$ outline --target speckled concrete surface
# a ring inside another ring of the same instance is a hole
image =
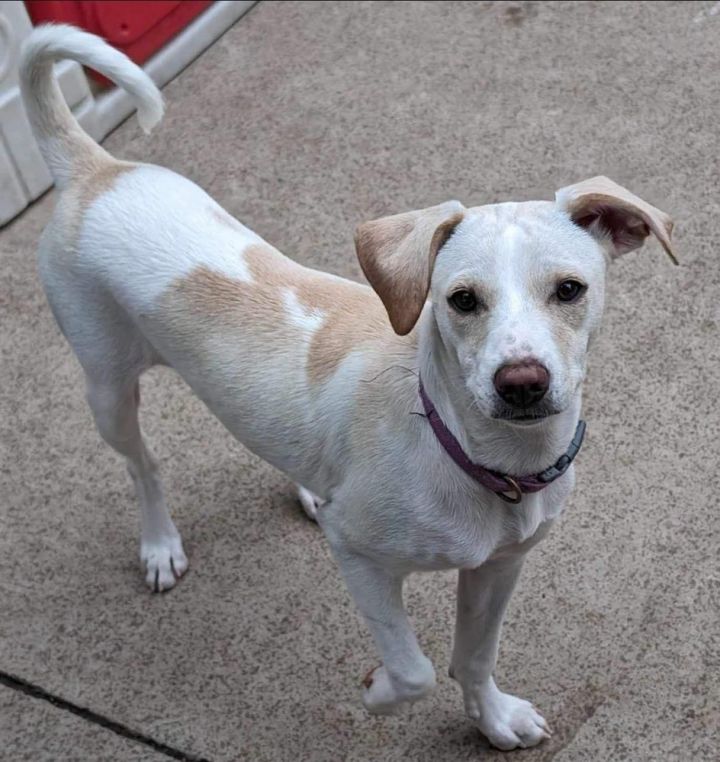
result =
[[[149,140],[129,121],[105,142],[115,155],[167,165],[195,180],[246,223],[297,260],[359,278],[351,242],[356,222],[457,197],[468,204],[550,196],[558,186],[604,172],[673,215],[682,267],[674,269],[655,243],[612,268],[605,329],[594,350],[584,412],[591,427],[572,504],[547,541],[534,551],[509,611],[498,673],[501,686],[534,699],[556,730],[553,742],[520,755],[539,760],[713,760],[720,742],[720,649],[717,484],[720,247],[718,149],[720,18],[714,3],[282,3],[260,4],[166,89],[167,119]],[[137,518],[129,482],[119,461],[98,439],[84,404],[79,369],[51,320],[36,278],[33,250],[54,201],[48,196],[0,234],[0,667],[182,750],[217,760],[499,760],[463,716],[459,692],[445,675],[452,633],[454,578],[451,573],[413,578],[408,601],[422,644],[441,676],[437,693],[401,718],[370,718],[360,709],[357,683],[377,659],[321,537],[299,512],[285,478],[242,450],[170,372],[152,372],[144,382],[144,427],[160,459],[171,504],[191,559],[191,572],[174,592],[157,597],[146,592],[136,564]],[[10,721],[2,731],[22,741],[22,730]]]
[[[77,762],[88,760],[95,762],[162,762],[169,757],[153,750],[142,744],[119,736],[108,730],[65,711],[16,691],[0,685],[0,759],[16,762]]]

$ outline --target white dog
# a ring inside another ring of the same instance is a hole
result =
[[[69,57],[102,73],[135,95],[140,123],[147,131],[162,117],[161,95],[142,71],[100,39],[67,26],[39,27],[26,42],[21,67],[22,92],[33,129],[59,189],[59,203],[39,246],[40,271],[51,309],[85,371],[88,401],[103,439],[125,457],[136,485],[142,517],[141,550],[148,585],[157,591],[171,588],[188,567],[180,536],[166,508],[160,481],[138,426],[139,377],[155,363],[173,367],[240,441],[300,484],[301,502],[325,532],[349,588],[382,654],[382,664],[364,679],[363,702],[371,712],[390,712],[427,694],[436,683],[433,666],[420,649],[402,604],[402,581],[409,572],[457,568],[459,572],[456,639],[450,673],[461,684],[468,715],[493,744],[502,749],[533,746],[549,735],[546,722],[530,703],[498,690],[493,678],[502,619],[527,551],[546,534],[573,487],[572,459],[582,440],[581,391],[589,342],[598,329],[603,308],[606,259],[640,247],[651,231],[669,254],[672,224],[666,215],[602,176],[560,190],[555,200],[467,207],[455,201],[362,224],[356,234],[357,255],[372,288],[297,265],[234,219],[196,185],[164,168],[115,160],[82,131],[65,104],[52,74],[52,62]]]

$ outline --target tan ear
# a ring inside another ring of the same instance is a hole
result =
[[[607,239],[611,244],[611,255],[616,256],[638,248],[643,244],[650,232],[654,234],[674,263],[678,262],[673,252],[670,238],[673,227],[673,223],[667,214],[657,209],[606,177],[598,176],[558,190],[556,194],[556,203],[569,214],[574,222],[592,234]]]
[[[356,252],[364,273],[386,308],[391,324],[397,334],[404,335],[410,332],[420,316],[428,294],[434,262],[439,251],[463,217],[465,207],[457,201],[450,201],[437,206],[370,221],[362,224],[357,228],[355,235]]]

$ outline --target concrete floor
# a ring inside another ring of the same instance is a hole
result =
[[[589,438],[578,464],[578,488],[565,515],[546,542],[533,552],[509,612],[497,676],[502,687],[533,699],[556,729],[552,742],[516,756],[536,760],[716,760],[720,741],[720,648],[717,487],[720,247],[719,132],[720,15],[717,3],[261,3],[167,88],[168,117],[149,140],[131,119],[104,143],[115,155],[166,165],[192,178],[261,235],[297,260],[359,278],[352,245],[353,225],[368,218],[457,198],[468,204],[551,196],[556,188],[594,174],[606,174],[673,215],[681,267],[674,269],[655,242],[612,267],[604,332],[594,350],[586,396]],[[240,448],[170,371],[151,372],[144,383],[144,427],[160,459],[172,510],[185,539],[192,570],[175,591],[158,597],[145,590],[137,561],[138,525],[130,483],[118,458],[98,439],[85,406],[80,371],[50,316],[36,276],[33,250],[55,200],[49,195],[0,234],[0,669],[144,737],[144,742],[118,735],[97,722],[0,684],[0,758],[11,760],[161,760],[177,749],[180,759],[314,761],[499,759],[464,717],[458,688],[445,676],[452,634],[454,574],[412,578],[407,598],[423,647],[438,667],[439,690],[400,718],[371,718],[359,706],[358,681],[377,658],[319,533],[299,512],[286,478]]]

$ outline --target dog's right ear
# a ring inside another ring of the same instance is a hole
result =
[[[392,327],[397,334],[404,335],[410,332],[419,318],[428,295],[433,267],[437,254],[462,219],[465,209],[459,201],[451,201],[432,207],[362,223],[355,232],[356,253],[364,273],[386,308]]]

